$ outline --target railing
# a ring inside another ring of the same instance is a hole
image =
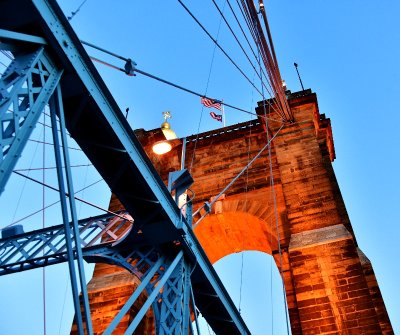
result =
[[[0,240],[0,275],[12,273],[52,264],[56,264],[67,260],[64,225],[59,225],[1,239]],[[118,216],[110,214],[103,215],[82,220],[78,222],[80,240],[82,248],[100,247],[114,243],[125,236],[129,232],[133,222],[132,217],[126,212],[120,212]],[[75,247],[75,242],[73,239],[73,244]]]

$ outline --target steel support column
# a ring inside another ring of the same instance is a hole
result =
[[[120,322],[124,316],[130,309],[136,301],[137,299],[147,286],[150,285],[150,281],[163,264],[164,262],[164,257],[161,257],[152,267],[148,272],[142,279],[141,284],[137,287],[132,295],[114,318],[111,323],[103,334],[104,335],[111,335]]]
[[[158,295],[160,291],[165,285],[168,280],[169,280],[171,275],[174,271],[183,258],[183,251],[180,251],[173,261],[170,264],[160,280],[158,282],[156,287],[148,297],[148,298],[139,311],[125,332],[125,335],[129,335],[133,333],[140,322],[151,305]]]
[[[69,159],[68,148],[62,102],[61,91],[60,85],[57,89],[51,100],[50,107],[51,120],[55,153],[57,169],[57,173],[60,191],[60,199],[62,207],[62,212],[65,230],[67,253],[70,275],[75,311],[77,318],[78,330],[80,334],[84,335],[84,331],[79,300],[79,292],[74,261],[74,253],[76,253],[78,268],[78,275],[82,292],[84,312],[88,335],[93,333],[90,314],[90,310],[84,271],[81,244],[77,219],[73,185]],[[72,220],[72,228],[71,230],[69,219],[64,180],[64,173],[62,169],[63,164],[65,167],[65,176],[69,197],[69,207]],[[59,116],[61,137],[62,143],[62,150],[63,162],[61,158],[61,152],[57,125],[56,112]],[[72,239],[75,242],[73,246]]]
[[[161,296],[160,309],[160,315],[157,324],[157,334],[161,335],[174,334],[172,335],[188,334],[190,310],[189,306],[190,286],[190,272],[188,264],[183,257],[164,286]]]

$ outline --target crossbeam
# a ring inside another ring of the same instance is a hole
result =
[[[67,261],[65,231],[63,225],[58,225],[2,239],[0,239],[0,276],[12,273],[19,272],[50,265],[62,263]],[[79,227],[79,232],[82,248],[90,248],[91,252],[95,249],[111,244],[124,237],[132,226],[132,219],[125,211],[118,216],[107,214],[78,221]],[[120,217],[124,215],[127,216],[125,220]],[[86,250],[86,255],[90,252]]]

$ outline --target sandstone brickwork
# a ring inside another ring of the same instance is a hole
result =
[[[119,267],[105,264],[97,264],[93,277],[87,287],[90,305],[94,335],[102,335],[114,318],[130,297],[136,288],[140,283],[139,279],[127,271]],[[118,335],[123,334],[146,299],[146,295],[142,293],[132,308],[123,318],[117,327],[112,333]],[[154,318],[151,310],[149,310],[145,317],[139,325],[136,334],[151,334],[154,329]],[[74,321],[71,334],[78,334],[77,326]]]
[[[195,232],[212,263],[231,253],[249,250],[257,250],[273,255],[284,281],[292,334],[394,334],[391,326],[371,263],[359,248],[334,173],[331,162],[336,158],[330,120],[319,113],[316,95],[309,90],[288,95],[289,104],[294,116],[294,122],[282,125],[273,111],[273,100],[267,104],[259,103],[256,109],[259,119],[188,137],[185,167],[189,169],[195,181],[191,189],[194,195],[194,211],[217,195],[267,143],[269,138],[274,136],[273,145],[265,150],[249,169],[225,192],[208,216],[195,227]],[[151,145],[163,137],[159,129],[149,131],[137,130],[137,135],[163,180],[167,182],[169,172],[180,169],[181,149],[179,145],[162,157],[155,156],[151,151]],[[98,265],[89,288],[93,305],[102,284],[107,291],[109,269],[102,274],[97,269],[106,265]],[[121,283],[121,291],[132,289],[131,283]],[[111,205],[115,211],[120,206],[117,199],[112,198]],[[115,283],[122,275],[115,271]]]

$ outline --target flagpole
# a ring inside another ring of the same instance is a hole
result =
[[[223,123],[223,127],[226,127],[226,123],[225,116],[224,108],[223,99],[222,101],[222,105],[221,103],[222,109],[222,113]]]

